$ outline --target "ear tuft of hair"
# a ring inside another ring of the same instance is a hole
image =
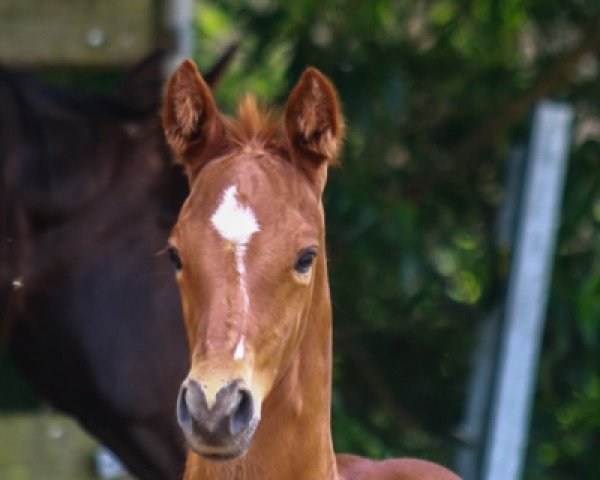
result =
[[[285,115],[285,124],[287,133],[293,148],[298,154],[306,156],[318,163],[325,161],[329,163],[335,163],[341,148],[345,127],[336,91],[329,79],[316,69],[311,67],[306,69],[288,98]]]
[[[193,61],[188,59],[183,62],[172,75],[167,83],[162,114],[163,126],[167,142],[173,151],[179,163],[186,165],[195,160],[202,150],[215,134],[222,122],[217,107],[210,89],[202,77]]]

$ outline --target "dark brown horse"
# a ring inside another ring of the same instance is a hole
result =
[[[332,323],[326,260],[324,211],[321,196],[326,183],[328,166],[337,161],[345,128],[334,86],[316,69],[307,69],[291,93],[282,119],[257,107],[254,97],[248,96],[241,102],[235,119],[220,114],[210,90],[191,61],[185,61],[172,76],[167,87],[163,110],[164,133],[178,161],[185,167],[191,188],[170,237],[170,254],[176,268],[190,350],[191,368],[182,384],[177,404],[177,416],[189,447],[185,480],[338,480],[457,480],[457,476],[439,465],[415,459],[397,459],[375,462],[352,455],[334,455],[330,424],[332,349]]]
[[[39,394],[57,408],[77,418],[82,425],[117,454],[133,474],[144,479],[175,479],[181,476],[185,454],[173,413],[179,383],[187,368],[187,351],[178,295],[168,262],[161,253],[187,188],[185,180],[170,164],[159,123],[158,106],[162,87],[161,56],[155,55],[132,72],[117,93],[106,95],[77,94],[59,89],[44,87],[28,77],[0,69],[0,329],[9,333],[8,346],[17,366]]]

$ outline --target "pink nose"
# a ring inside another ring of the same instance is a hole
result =
[[[226,383],[216,394],[214,404],[209,407],[203,386],[194,379],[187,379],[182,385],[179,394],[177,405],[177,418],[180,426],[188,438],[194,439],[196,443],[210,447],[229,449],[233,446],[241,446],[247,442],[253,433],[257,422],[254,417],[254,401],[251,393],[244,381],[239,379]],[[233,452],[232,457],[241,452]]]

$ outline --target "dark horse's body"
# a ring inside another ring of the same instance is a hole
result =
[[[118,454],[132,473],[143,479],[180,479],[184,460],[183,444],[177,432],[173,413],[178,387],[187,370],[187,350],[178,295],[170,266],[162,254],[165,241],[187,187],[179,172],[171,169],[158,123],[158,105],[161,87],[158,58],[151,59],[134,71],[119,91],[109,96],[78,95],[44,87],[4,69],[0,70],[0,328],[9,334],[8,345],[15,362],[32,385],[48,402],[78,419],[83,426]]]

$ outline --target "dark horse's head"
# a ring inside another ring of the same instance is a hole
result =
[[[143,478],[179,478],[184,450],[171,414],[180,378],[187,366],[185,336],[179,318],[181,314],[177,291],[165,255],[161,255],[170,229],[188,187],[184,178],[170,163],[159,124],[158,106],[162,87],[162,56],[154,55],[131,72],[118,90],[101,96],[42,86],[32,78],[0,68],[0,326],[9,331],[8,345],[14,361],[30,383],[48,402],[73,416],[124,460],[131,472]]]
[[[157,121],[158,101],[162,81],[159,69],[162,55],[156,53],[131,72],[118,90],[110,94],[93,95],[40,85],[32,77],[0,67],[0,248],[0,279],[3,291],[9,292],[1,297],[15,308],[20,293],[10,294],[25,285],[34,286],[47,275],[56,273],[58,257],[62,259],[61,267],[66,269],[90,239],[90,232],[85,232],[81,217],[93,210],[97,218],[87,220],[87,225],[98,229],[114,220],[116,203],[124,208],[156,189],[156,196],[149,198],[159,204],[166,223],[170,223],[185,191],[185,182],[178,182],[176,173],[164,177],[164,170],[171,171]],[[33,243],[46,240],[47,250],[37,255]],[[117,187],[128,191],[127,198],[113,195]],[[81,231],[75,232],[76,218]],[[11,315],[3,304],[3,314]],[[135,176],[136,182],[128,181]]]

